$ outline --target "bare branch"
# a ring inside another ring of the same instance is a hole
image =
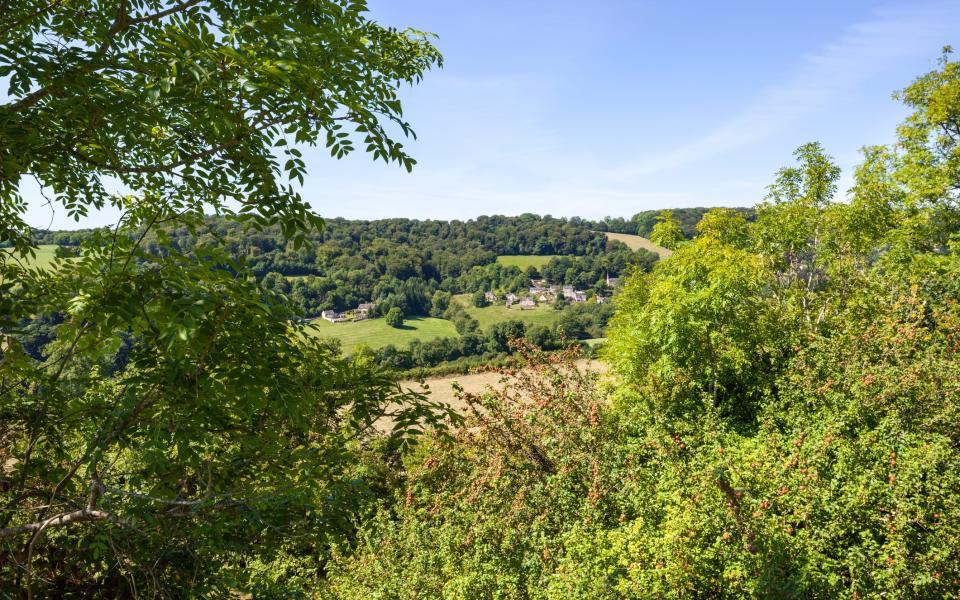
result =
[[[28,524],[2,529],[0,529],[0,539],[3,539],[28,533],[35,534],[47,529],[62,527],[74,523],[108,520],[113,520],[112,516],[108,513],[102,511],[85,508],[76,511],[58,514],[44,520]]]

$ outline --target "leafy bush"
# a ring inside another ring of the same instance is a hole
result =
[[[389,309],[385,316],[386,325],[396,328],[402,327],[404,323],[404,315],[402,311],[399,307],[394,306]]]

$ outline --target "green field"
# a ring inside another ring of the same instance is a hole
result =
[[[455,298],[465,307],[468,314],[478,321],[481,331],[485,331],[493,324],[507,320],[521,320],[529,324],[551,325],[560,317],[560,311],[555,310],[550,304],[543,305],[531,310],[521,310],[517,308],[508,308],[501,302],[482,308],[476,308],[469,303],[469,295],[459,295]]]
[[[322,337],[339,338],[343,351],[348,354],[362,344],[366,344],[372,348],[377,348],[390,344],[402,347],[415,340],[427,341],[439,337],[457,337],[458,335],[452,323],[447,320],[429,317],[411,317],[406,319],[402,328],[395,328],[388,326],[383,318],[365,320],[357,322],[331,323],[322,319],[316,319],[311,322],[316,327],[311,331],[315,335]]]
[[[499,255],[497,258],[497,263],[507,266],[516,266],[524,272],[528,267],[533,266],[539,269],[545,265],[549,260],[559,255]]]
[[[35,266],[43,268],[52,264],[55,257],[55,252],[58,246],[56,245],[40,245],[36,250],[36,256],[34,259],[26,261],[26,266]],[[8,249],[0,249],[0,251],[8,252]]]
[[[662,258],[666,258],[672,254],[671,250],[661,247],[655,244],[648,239],[640,236],[627,234],[606,232],[605,234],[608,239],[622,242],[632,250],[636,250],[641,248],[658,254]]]

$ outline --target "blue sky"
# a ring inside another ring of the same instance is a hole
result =
[[[960,1],[875,2],[680,2],[527,0],[467,2],[444,0],[371,0],[372,17],[385,24],[433,31],[445,59],[445,68],[430,73],[420,86],[402,91],[406,114],[420,137],[407,145],[419,162],[412,175],[359,154],[337,161],[321,150],[307,151],[309,176],[302,191],[321,215],[358,218],[405,217],[445,219],[528,212],[561,216],[629,216],[641,210],[690,206],[748,206],[760,201],[777,168],[790,162],[792,149],[810,140],[820,140],[845,170],[844,188],[863,145],[889,143],[906,111],[890,94],[933,67],[943,44],[960,45]],[[45,226],[51,217],[48,210],[33,208],[30,222]],[[99,224],[111,215],[97,215],[84,225]],[[53,226],[69,225],[58,215]]]

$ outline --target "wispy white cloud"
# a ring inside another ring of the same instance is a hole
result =
[[[839,39],[805,58],[792,76],[782,83],[771,87],[743,112],[731,118],[703,136],[657,154],[640,156],[610,171],[609,176],[614,179],[633,179],[658,173],[686,165],[749,145],[772,135],[803,117],[828,107],[889,66],[890,61],[928,55],[956,33],[960,27],[960,3],[951,1],[879,9],[872,19],[849,26]]]

